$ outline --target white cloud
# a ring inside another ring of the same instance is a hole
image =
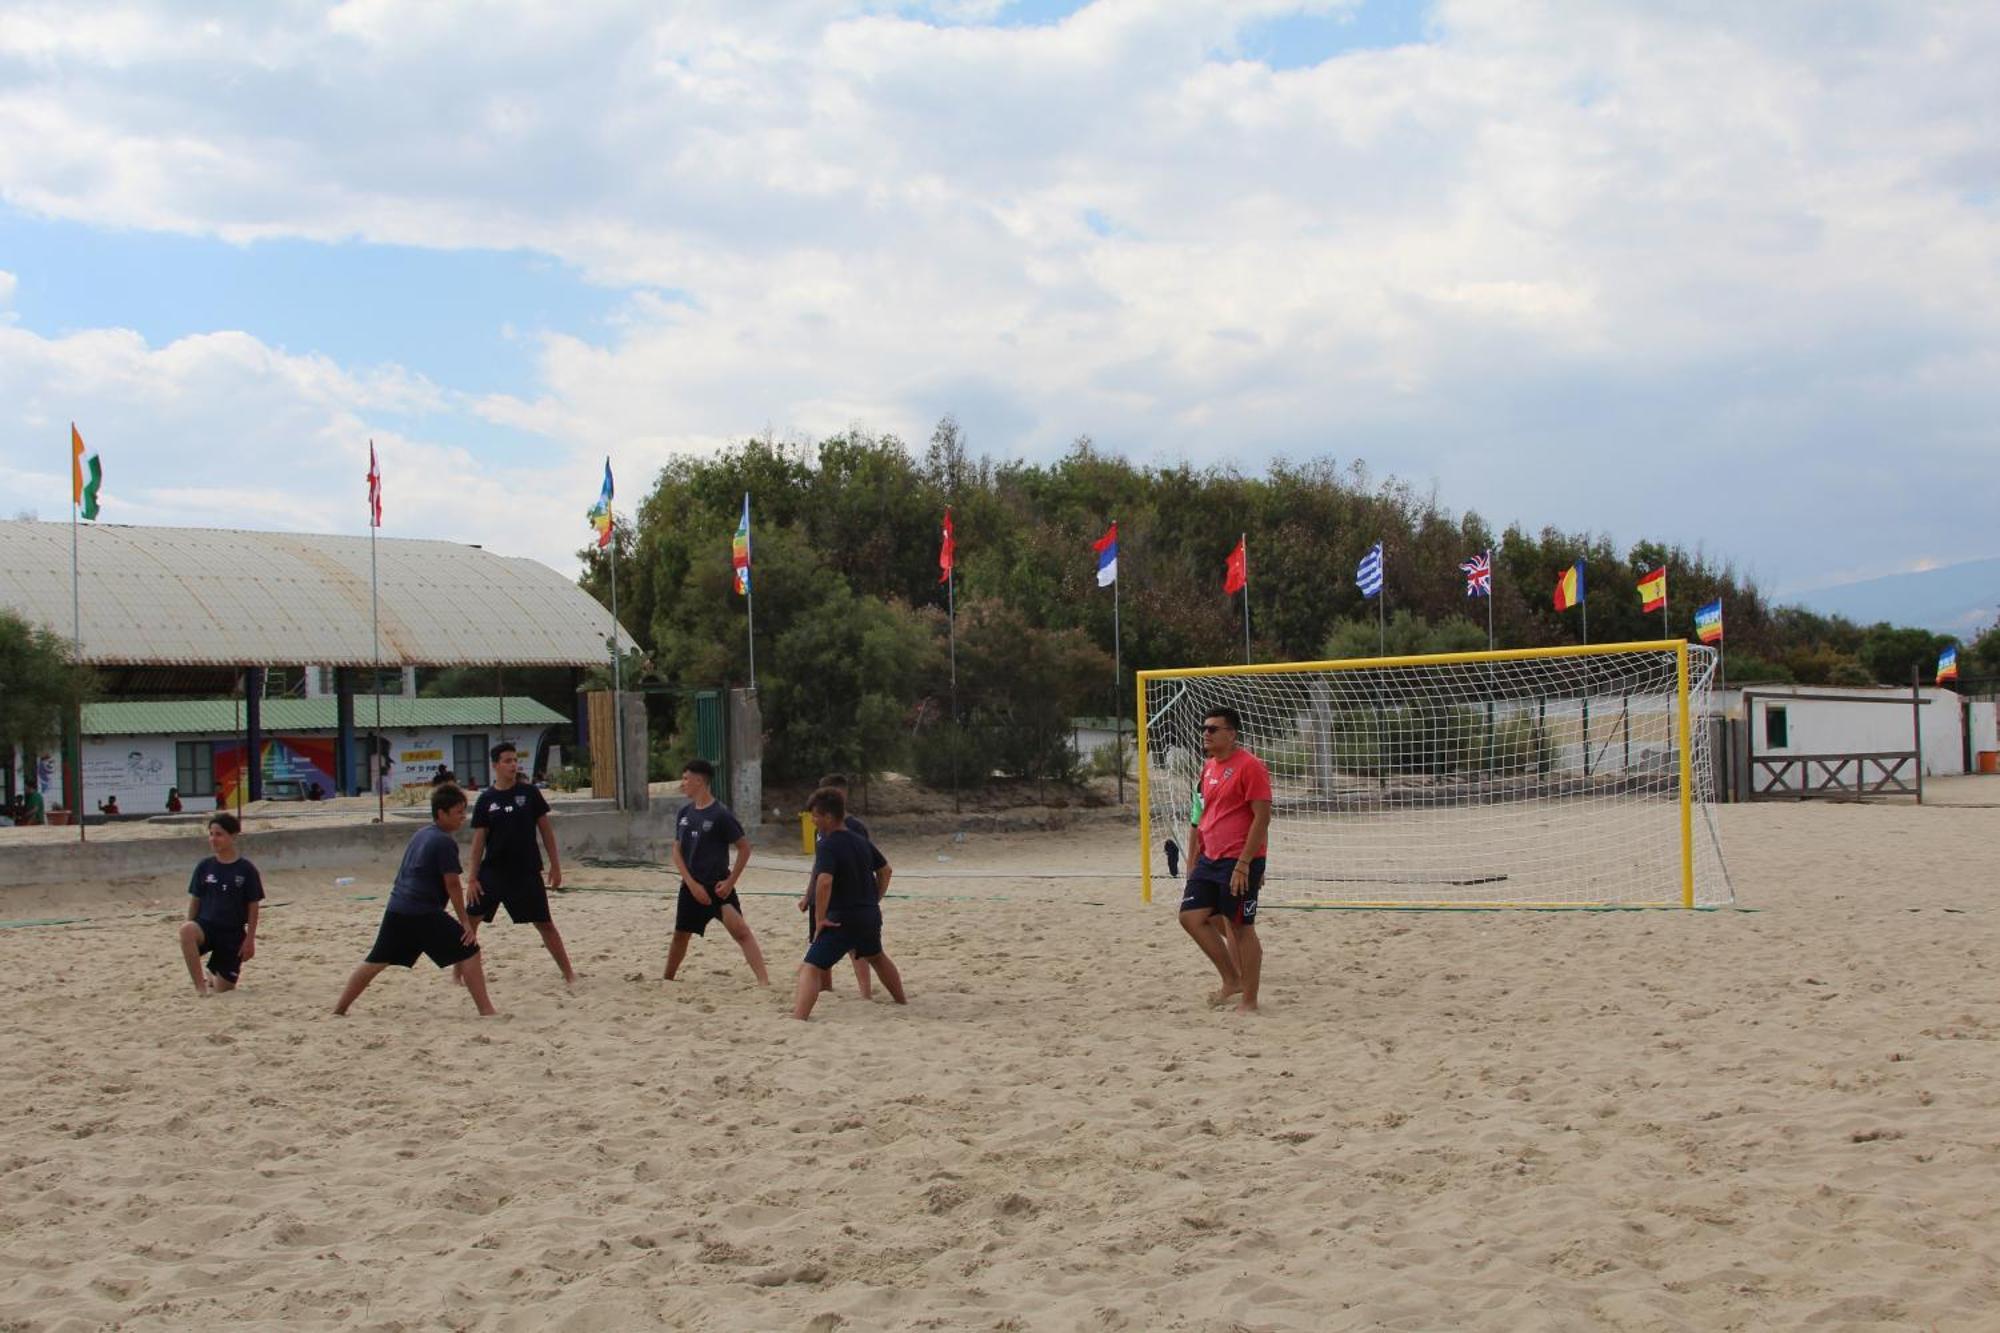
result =
[[[1082,431],[1136,454],[1234,460],[1324,450],[1442,485],[1446,501],[1505,518],[1668,536],[1746,555],[1770,576],[1800,578],[1829,526],[1892,551],[1929,547],[1940,524],[1983,543],[1968,497],[2000,488],[1991,431],[2000,385],[2000,152],[1992,147],[2000,15],[1989,5],[1819,4],[1624,6],[1449,0],[1434,14],[1434,41],[1281,72],[1234,56],[1245,26],[1301,5],[1100,0],[1056,26],[983,28],[984,0],[947,0],[938,26],[867,4],[396,5],[350,0],[322,13],[248,5],[203,27],[160,2],[0,9],[0,198],[48,217],[230,237],[286,236],[546,250],[612,285],[676,290],[685,301],[636,294],[610,334],[549,334],[538,382],[470,403],[409,373],[347,370],[226,337],[135,349],[110,333],[76,390],[166,394],[219,409],[226,386],[257,385],[299,429],[364,431],[372,413],[451,412],[568,442],[601,441],[648,461],[763,429],[827,433],[857,420],[920,439],[942,410],[957,409],[982,448],[1046,452]]]

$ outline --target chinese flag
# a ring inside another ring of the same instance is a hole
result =
[[[1237,547],[1227,556],[1224,588],[1225,594],[1233,594],[1247,588],[1247,562],[1246,539],[1240,538]]]

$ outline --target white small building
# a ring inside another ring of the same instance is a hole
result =
[[[239,701],[230,699],[106,702],[84,706],[83,768],[87,791],[97,805],[115,795],[121,815],[166,812],[169,790],[178,791],[184,810],[199,811],[234,804],[244,772],[245,741]],[[489,750],[503,738],[517,745],[525,773],[544,762],[552,733],[568,719],[530,697],[434,698],[381,698],[380,753],[386,754],[388,790],[428,784],[441,764],[468,786],[484,785],[490,775]],[[357,793],[336,788],[337,716],[334,698],[264,700],[260,758],[265,798],[304,800]],[[374,738],[375,698],[357,698],[354,719],[356,755],[349,771],[366,774]]]
[[[1727,691],[1720,704],[1736,726],[1755,792],[1768,792],[1773,781],[1824,783],[1841,767],[1867,782],[1894,770],[1913,783],[1914,763],[1893,758],[1921,753],[1923,776],[1957,775],[1980,770],[1980,753],[2000,750],[2000,711],[1993,700],[1967,698],[1949,689],[1886,687],[1752,685]]]

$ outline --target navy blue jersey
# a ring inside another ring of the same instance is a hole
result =
[[[450,904],[445,885],[446,876],[462,873],[459,850],[452,836],[434,823],[416,833],[406,848],[386,909],[394,913],[421,913],[442,910]]]
[[[197,899],[196,919],[199,923],[241,930],[247,926],[249,904],[266,898],[258,870],[250,861],[241,857],[226,863],[212,856],[202,860],[193,871],[189,886],[189,895]]]
[[[540,872],[542,865],[538,836],[538,819],[549,813],[550,807],[542,792],[525,782],[518,781],[510,788],[489,787],[478,794],[471,817],[471,826],[486,833],[480,870]]]
[[[817,847],[813,871],[815,887],[821,874],[830,874],[833,881],[826,917],[827,923],[853,927],[879,927],[882,919],[878,899],[876,872],[888,864],[875,845],[843,827],[822,836]]]
[[[744,829],[728,807],[719,802],[712,802],[704,808],[690,804],[681,807],[676,819],[676,840],[690,877],[705,888],[715,886],[729,875],[733,845],[745,837]]]

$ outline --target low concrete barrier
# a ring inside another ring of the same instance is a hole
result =
[[[160,837],[7,847],[0,851],[0,889],[34,885],[86,883],[185,874],[208,852],[200,831],[190,827],[185,837]],[[239,842],[240,850],[266,874],[376,861],[395,862],[417,827],[415,821],[393,818],[383,825],[370,822],[294,829],[253,827]],[[551,818],[565,862],[586,856],[617,856],[668,861],[673,832],[671,810],[657,808],[648,812],[619,812],[607,809],[585,813],[552,812]],[[462,827],[457,840],[469,847],[472,829]]]

